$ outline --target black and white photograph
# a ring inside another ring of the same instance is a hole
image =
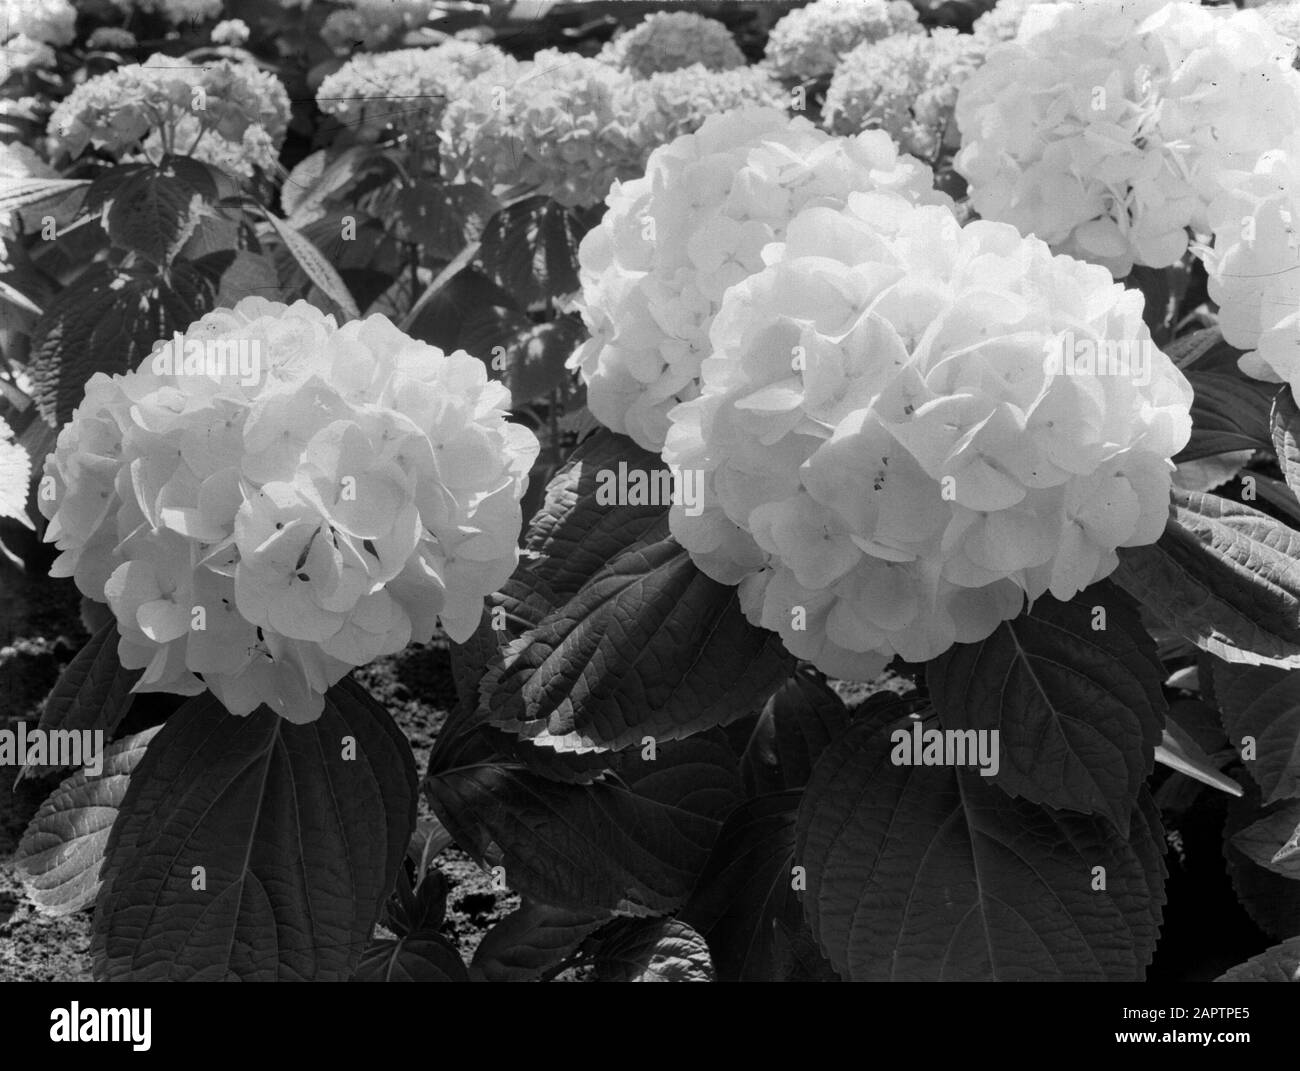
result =
[[[1300,982],[1300,0],[700,0],[0,0],[0,982],[29,1008],[13,1025],[50,1052],[154,1052],[196,1012],[162,982],[457,982],[1070,983],[1078,1040],[1103,1052],[1269,1059],[1268,982]],[[1008,1005],[988,987],[873,988],[880,1016],[917,1014]],[[300,990],[221,990],[232,1014],[286,1015]],[[314,1014],[406,999],[348,985]]]

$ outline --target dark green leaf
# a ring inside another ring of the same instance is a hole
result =
[[[1195,392],[1192,410],[1193,431],[1189,443],[1174,459],[1180,463],[1234,451],[1269,448],[1271,442],[1268,413],[1277,386],[1248,378],[1238,370],[1210,371],[1197,368],[1183,370]]]
[[[670,918],[618,919],[602,930],[596,961],[596,980],[608,982],[709,982],[715,980],[709,949],[703,937],[683,921]]]
[[[359,982],[469,982],[469,975],[456,949],[444,938],[435,934],[424,934],[418,937],[374,940],[366,949],[357,967],[353,980]]]
[[[1266,804],[1300,796],[1300,671],[1289,671],[1269,666],[1251,667],[1215,661],[1213,683],[1225,730],[1234,747],[1241,751],[1248,736],[1253,743],[1253,757],[1245,760],[1251,776],[1261,788]]]
[[[1300,494],[1300,412],[1291,389],[1284,386],[1275,396],[1271,413],[1272,441],[1287,484],[1294,493]]]
[[[95,975],[100,980],[347,980],[356,967],[393,884],[415,824],[416,778],[409,746],[386,712],[357,685],[346,679],[327,692],[324,713],[310,724],[294,725],[264,707],[244,718],[233,717],[209,694],[193,699],[168,719],[135,772],[110,838],[92,940]],[[346,758],[345,738],[355,739],[356,758]],[[202,867],[206,888],[196,888],[196,867]]]
[[[1222,982],[1300,982],[1300,937],[1293,937],[1268,949],[1226,972],[1215,980]]]
[[[532,980],[562,962],[578,949],[588,935],[600,928],[609,917],[607,913],[569,910],[526,899],[521,906],[489,929],[476,949],[470,972],[485,981],[496,982]]]
[[[742,759],[741,768],[748,794],[753,795],[803,788],[820,753],[849,725],[849,714],[843,702],[810,667],[801,666],[767,701],[758,719]]]

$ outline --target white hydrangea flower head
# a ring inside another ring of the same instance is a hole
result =
[[[963,146],[953,165],[970,185],[972,203],[982,217],[1007,222],[1050,243],[1055,249],[1108,266],[1118,279],[1138,264],[1159,268],[1175,264],[1188,249],[1188,230],[1204,232],[1206,204],[1218,193],[1220,172],[1251,166],[1263,146],[1275,145],[1300,125],[1300,75],[1291,69],[1291,48],[1253,12],[1204,7],[1182,0],[1077,0],[1029,7],[1016,39],[991,50],[984,64],[961,86],[956,111]]]
[[[709,117],[748,107],[784,109],[789,99],[784,87],[761,65],[714,72],[695,65],[683,69],[657,74],[631,84],[625,95],[627,112],[638,117],[636,138],[642,153],[636,175],[644,171],[644,161],[654,149],[683,135],[696,132]]]
[[[772,109],[750,108],[711,117],[700,129],[652,152],[644,176],[613,187],[601,223],[585,236],[579,248],[582,313],[592,336],[569,359],[586,383],[589,409],[603,424],[655,452],[664,445],[670,409],[698,394],[701,363],[710,350],[710,330],[727,288],[763,268],[763,247],[782,238],[788,221],[807,204],[843,205],[851,193],[887,188],[915,202],[951,205],[947,196],[934,190],[931,169],[910,156],[900,155],[888,135],[876,130],[850,138],[831,137],[807,120]]]
[[[289,306],[254,297],[210,313],[126,375],[96,374],[44,466],[52,497],[41,496],[41,511],[50,521],[45,537],[61,549],[51,574],[73,577],[84,596],[108,603],[118,621],[122,665],[145,670],[137,690],[196,694],[206,686],[234,714],[247,714],[264,703],[293,722],[318,718],[324,691],[352,668],[431,637],[438,621],[452,639],[464,642],[480,621],[484,597],[504,583],[517,565],[521,498],[539,443],[529,430],[506,421],[510,392],[464,351],[448,353],[407,337],[381,314],[342,325],[303,301]]]
[[[337,51],[348,52],[359,42],[364,49],[378,49],[400,38],[402,34],[426,24],[434,6],[434,0],[351,0],[347,7],[331,12],[322,25],[321,36],[327,45]]]
[[[956,149],[958,141],[954,110],[960,85],[971,75],[982,59],[982,50],[972,37],[950,29],[936,29],[933,34],[898,35],[858,46],[845,56],[833,74],[822,111],[831,132],[848,135],[867,129],[883,129],[895,139],[903,151],[932,161],[942,148]]]
[[[689,11],[653,12],[630,30],[617,36],[604,47],[599,55],[602,60],[639,77],[648,77],[656,73],[673,71],[699,64],[710,70],[723,70],[745,66],[746,60],[731,34],[722,23]]]
[[[87,47],[91,49],[112,50],[121,51],[136,48],[137,40],[134,34],[123,27],[97,27],[90,35],[87,41]]]
[[[923,32],[915,8],[905,0],[814,0],[807,5],[792,11],[772,26],[765,52],[765,60],[781,78],[803,82],[831,74],[842,57],[855,47],[865,42],[881,40],[895,34],[918,34]]]
[[[1222,174],[1223,190],[1207,210],[1213,237],[1213,247],[1197,246],[1207,272],[1209,296],[1219,305],[1219,326],[1227,343],[1247,352],[1239,361],[1240,367],[1253,377],[1272,382],[1287,382],[1300,397],[1300,136],[1292,136],[1275,148],[1263,153],[1251,168]]]
[[[0,517],[15,520],[30,529],[34,528],[26,510],[31,473],[30,459],[26,450],[12,440],[13,436],[12,430],[4,419],[0,417]]]
[[[441,124],[442,162],[449,177],[493,187],[525,186],[568,206],[590,206],[600,203],[616,179],[634,177],[644,160],[637,115],[626,107],[626,93],[631,77],[598,60],[545,49],[526,62],[504,64],[464,84],[446,110]]]
[[[211,41],[217,44],[231,46],[239,46],[247,42],[250,36],[250,30],[247,24],[241,19],[232,19],[219,22],[213,28],[210,35]]]
[[[986,50],[1000,43],[1012,40],[1016,37],[1026,11],[1032,6],[1046,0],[998,0],[995,6],[976,19],[972,27],[972,35]]]
[[[1062,256],[1005,224],[977,221],[962,228],[951,211],[884,191],[850,194],[846,207],[809,206],[790,221],[783,241],[764,251],[765,268],[727,289],[710,333],[711,355],[703,362],[701,395],[674,408],[663,457],[672,466],[703,473],[703,510],[672,507],[671,531],[708,576],[736,585],[749,621],[778,632],[790,651],[838,678],[869,679],[894,655],[921,663],[958,642],[977,642],[1045,592],[1065,600],[1116,568],[1116,547],[1153,543],[1167,524],[1173,457],[1190,438],[1192,389],[1169,359],[1151,345],[1139,294],[1113,282],[1105,269]]]
[[[0,41],[6,41],[14,37],[23,37],[29,40],[55,46],[67,46],[75,40],[76,10],[68,0],[0,0]]]
[[[216,60],[199,67],[181,64],[174,58],[158,53],[144,63],[125,66],[83,82],[53,110],[48,130],[76,158],[90,145],[120,157],[140,147],[153,159],[168,151],[188,155],[242,176],[252,175],[254,166],[266,169],[274,166],[287,129],[290,107],[286,91],[278,79],[251,63]],[[202,99],[203,108],[193,106]]]
[[[57,57],[53,49],[47,43],[24,36],[17,36],[6,41],[0,49],[0,84],[7,82],[11,77],[24,74],[32,70],[49,68],[55,65]]]
[[[373,140],[391,129],[416,139],[435,136],[447,105],[467,81],[504,65],[514,67],[514,60],[494,45],[451,40],[433,47],[356,54],[337,71],[325,78],[316,93],[320,110],[357,129],[364,136]]]
[[[162,14],[173,26],[186,22],[196,22],[218,17],[222,12],[222,0],[113,0],[114,5],[123,11],[129,13],[136,11]]]

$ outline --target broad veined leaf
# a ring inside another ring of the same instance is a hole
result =
[[[311,281],[334,302],[347,320],[360,318],[360,310],[339,273],[311,241],[297,230],[268,210],[264,210],[264,214],[281,240]]]
[[[1251,667],[1217,661],[1213,670],[1214,691],[1229,740],[1236,747],[1253,779],[1260,787],[1265,803],[1270,804],[1282,799],[1300,796],[1300,671],[1289,671],[1267,666]]]
[[[353,974],[402,863],[416,818],[416,775],[408,743],[383,709],[353,681],[345,680],[328,691],[322,716],[308,725],[293,725],[263,707],[246,718],[233,717],[210,695],[197,696],[169,718],[134,773],[109,840],[92,941],[95,976],[103,980],[346,980]]]
[[[526,899],[521,906],[489,929],[476,949],[470,969],[471,977],[491,982],[524,981],[535,979],[563,962],[575,952],[590,935],[601,927],[610,917],[608,913],[565,909]]]
[[[425,779],[429,800],[459,846],[483,864],[504,864],[506,884],[524,896],[567,909],[642,914],[671,911],[685,900],[707,858],[721,823],[715,816],[740,791],[733,759],[713,761],[691,741],[663,747],[659,759],[623,769],[621,775],[582,785],[557,782],[509,761],[486,762],[442,771]],[[693,768],[686,777],[673,772],[673,750]]]
[[[324,213],[323,205],[327,199],[357,177],[375,157],[365,146],[351,146],[329,160],[327,150],[320,150],[303,159],[289,172],[280,190],[281,204],[290,226],[300,229],[320,218]]]
[[[1163,836],[1153,804],[1143,791],[1124,839],[1098,817],[1073,815],[1012,798],[976,773],[945,767],[895,765],[891,760],[893,722],[860,719],[821,756],[801,803],[796,830],[795,863],[806,871],[805,914],[825,953],[842,976],[851,980],[1139,980],[1155,946],[1164,898]]]
[[[1286,482],[1293,493],[1300,494],[1300,411],[1290,387],[1284,387],[1275,395],[1271,415],[1272,442]]]
[[[644,919],[620,919],[611,923],[601,933],[599,950],[596,957],[596,976],[598,981],[619,982],[708,982],[716,980],[709,949],[703,937],[683,921],[671,918],[648,918]]]
[[[232,307],[245,297],[254,296],[274,301],[284,300],[286,288],[281,284],[272,257],[246,250],[226,249],[207,254],[193,261],[194,268],[212,281],[217,291],[213,307],[226,308]]]
[[[1249,778],[1245,778],[1245,796],[1229,801],[1225,818],[1223,852],[1229,876],[1238,901],[1257,926],[1272,937],[1282,939],[1300,935],[1300,884],[1289,868],[1268,862],[1286,842],[1300,817],[1293,802],[1288,800],[1268,806],[1262,805],[1259,787]],[[1270,829],[1274,838],[1281,837],[1282,841],[1266,845]],[[1290,832],[1283,831],[1289,821]]]
[[[630,439],[603,429],[582,442],[547,485],[544,501],[524,535],[524,550],[535,559],[530,567],[559,597],[569,598],[622,550],[642,539],[658,523],[668,508],[666,468],[658,456],[642,449]]]
[[[6,215],[31,206],[63,197],[70,191],[90,184],[88,180],[34,177],[22,179],[7,178],[0,181],[0,215]]]
[[[1167,708],[1160,686],[1164,673],[1135,610],[1106,583],[1087,588],[1067,604],[1044,596],[1024,615],[1003,624],[987,639],[975,644],[957,644],[928,664],[926,676],[934,708],[944,729],[999,733],[1000,765],[992,780],[1010,795],[1064,810],[1107,816],[1123,836],[1140,788],[1151,771]]]
[[[795,885],[795,826],[801,794],[796,790],[756,796],[734,811],[723,825],[703,873],[679,916],[706,936],[719,976],[724,981],[790,981],[777,935],[779,925],[789,932],[808,934]],[[830,968],[817,952],[824,971]]]
[[[155,343],[190,325],[209,308],[210,299],[193,270],[178,271],[161,279],[153,273],[113,267],[101,262],[92,265],[53,300],[32,332],[31,371],[39,410],[46,421],[55,426],[65,423],[83,396],[85,382],[97,371],[115,375],[137,367],[150,353]]]
[[[166,267],[194,233],[201,219],[205,193],[215,194],[215,187],[201,168],[196,175],[191,161],[178,162],[178,158],[169,157],[158,167],[150,166],[134,171],[115,190],[107,208],[106,229],[114,245],[140,254],[156,265]]]
[[[1180,463],[1239,450],[1267,449],[1271,443],[1268,413],[1277,385],[1248,378],[1235,369],[1220,371],[1194,367],[1183,371],[1195,391],[1191,412],[1193,428],[1189,443],[1174,459]]]
[[[741,610],[736,589],[710,579],[696,567],[685,550],[668,535],[666,515],[638,543],[622,551],[592,577],[574,597],[508,648],[500,663],[488,670],[479,692],[492,725],[562,753],[617,750],[640,742],[646,735],[665,742],[750,715],[794,664],[774,634],[751,625]]]
[[[1231,843],[1256,864],[1292,880],[1300,880],[1300,800],[1286,800],[1267,808],[1259,819],[1233,835]]]
[[[420,310],[405,330],[414,337],[447,351],[462,349],[489,365],[489,375],[493,361],[504,361],[510,341],[529,325],[529,320],[508,295],[482,274],[472,269],[465,269],[446,279],[435,292],[432,283],[420,299]]]
[[[1174,515],[1160,540],[1154,545],[1120,549],[1120,565],[1110,577],[1170,626],[1206,651],[1232,662],[1300,667],[1300,573],[1295,564],[1300,557],[1300,534],[1265,514],[1244,505],[1212,495],[1174,491]]]
[[[1231,969],[1215,980],[1221,982],[1300,982],[1300,937],[1293,937],[1272,947]]]
[[[586,336],[586,330],[580,318],[570,313],[551,321],[526,327],[505,346],[503,379],[516,405],[542,397],[568,381],[570,374],[565,367],[566,360]]]
[[[359,982],[463,982],[470,980],[468,972],[456,949],[447,939],[436,934],[423,933],[417,936],[395,939],[377,939],[367,947],[358,965],[353,980]]]
[[[489,274],[522,304],[526,305],[543,299],[556,297],[579,290],[577,248],[592,221],[542,195],[536,195],[507,205],[494,215],[484,230],[480,258]]]
[[[39,722],[41,730],[101,730],[109,737],[129,711],[133,698],[131,691],[144,670],[126,670],[120,664],[117,653],[119,637],[115,619],[111,619],[94,634],[63,671],[46,701]],[[33,767],[23,767],[18,780],[26,776]]]
[[[826,685],[818,673],[809,666],[801,665],[791,677],[779,686],[763,707],[741,761],[741,768],[748,794],[757,795],[804,787],[818,757],[828,744],[849,726],[849,713],[840,697]]]
[[[29,898],[44,915],[66,916],[93,904],[100,888],[100,871],[111,829],[129,784],[130,776],[159,727],[155,727],[108,745],[103,752],[103,766],[99,775],[90,778],[84,769],[65,780],[44,802],[27,827],[14,857],[15,867]]]

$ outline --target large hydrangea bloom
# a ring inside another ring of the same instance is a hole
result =
[[[999,43],[1012,40],[1016,37],[1027,10],[1032,6],[1046,0],[999,0],[994,7],[977,18],[972,27],[972,35],[978,44],[988,49]]]
[[[956,113],[963,145],[954,165],[970,184],[973,205],[982,217],[1008,222],[1066,252],[1106,265],[1119,278],[1136,264],[1162,268],[1176,263],[1188,249],[1188,230],[1206,229],[1205,207],[1217,191],[1223,170],[1251,166],[1263,147],[1275,145],[1300,123],[1300,75],[1291,69],[1291,49],[1256,13],[1159,0],[1087,0],[1029,7],[1016,39],[991,51],[984,65],[961,86]]]
[[[1282,2],[1269,3],[1254,9],[1276,33],[1295,44],[1300,45],[1300,4],[1294,0],[1282,0]],[[1300,65],[1300,53],[1293,59],[1293,65]]]
[[[1300,137],[1293,136],[1261,155],[1252,168],[1223,173],[1223,191],[1209,206],[1208,214],[1213,233],[1212,248],[1197,247],[1207,270],[1209,295],[1219,306],[1219,325],[1227,342],[1249,352],[1240,359],[1241,368],[1254,377],[1273,382],[1288,382],[1300,396]]]
[[[651,152],[680,136],[695,132],[711,117],[749,107],[784,108],[789,99],[784,87],[761,66],[745,67],[722,71],[712,71],[697,65],[674,71],[657,74],[633,84],[625,93],[626,109],[638,117],[636,138],[640,151],[634,177],[639,177]]]
[[[570,366],[581,368],[591,410],[602,423],[654,451],[663,447],[671,407],[697,395],[701,362],[708,355],[711,324],[728,287],[762,268],[763,246],[782,237],[786,223],[807,204],[842,204],[852,192],[889,188],[915,201],[948,203],[947,197],[933,190],[931,169],[909,156],[900,156],[888,136],[878,130],[847,139],[829,136],[805,119],[758,107],[712,117],[694,134],[686,135],[652,153],[644,176],[613,188],[602,223],[587,234],[580,246],[581,309],[592,336],[570,359]]]
[[[973,37],[948,29],[938,29],[931,35],[898,35],[858,46],[843,58],[832,77],[822,112],[832,133],[851,134],[867,129],[883,129],[895,139],[903,151],[933,160],[942,148],[956,149],[958,133],[953,113],[960,85],[976,69],[984,53]]]
[[[615,180],[636,174],[641,158],[636,115],[623,105],[629,76],[598,60],[545,49],[530,61],[501,66],[465,84],[445,112],[440,133],[446,171],[489,188],[516,185],[528,187],[568,206],[590,206],[600,202]]]
[[[375,139],[390,128],[414,138],[435,137],[447,104],[465,82],[512,60],[496,46],[453,40],[431,48],[411,48],[379,53],[359,53],[322,81],[316,96],[321,110],[356,128],[364,136]]]
[[[880,40],[894,34],[923,33],[915,8],[905,0],[814,0],[805,6],[792,11],[773,25],[765,51],[765,60],[781,78],[797,81],[807,81],[831,74],[842,57],[853,48],[865,42]]]
[[[483,363],[461,351],[449,354],[407,337],[380,315],[342,325],[302,301],[290,307],[255,297],[205,316],[184,333],[185,346],[157,350],[138,370],[119,376],[95,375],[44,467],[52,497],[40,496],[49,539],[62,550],[51,573],[73,577],[84,596],[109,603],[118,623],[122,665],[145,670],[137,689],[195,694],[206,686],[236,715],[265,703],[295,723],[319,716],[324,691],[351,668],[431,637],[437,620],[455,640],[466,640],[480,620],[483,598],[506,580],[516,565],[521,495],[539,445],[530,431],[504,420],[511,399],[505,386],[488,379]],[[164,361],[219,339],[231,345],[203,350],[205,364],[169,366]]]
[[[615,37],[599,54],[600,59],[640,77],[648,77],[656,73],[673,71],[699,64],[709,70],[723,70],[744,66],[745,57],[724,25],[716,20],[687,11],[654,12],[630,30]]]
[[[350,0],[348,7],[329,13],[321,28],[321,36],[325,43],[335,50],[348,52],[359,42],[365,49],[377,49],[397,40],[406,32],[426,24],[434,6],[434,0]]]
[[[90,145],[119,157],[139,148],[152,159],[169,152],[190,156],[239,175],[251,176],[254,167],[271,168],[275,163],[288,126],[289,100],[281,82],[252,63],[218,60],[196,67],[157,53],[142,64],[129,65],[95,77],[76,87],[53,111],[48,130],[76,158]]]
[[[7,40],[14,37],[23,37],[31,41],[60,46],[71,44],[75,37],[76,12],[69,0],[0,0],[0,40]]]
[[[766,268],[728,289],[710,333],[712,353],[702,366],[702,394],[675,408],[663,456],[669,464],[704,473],[703,511],[672,508],[671,530],[708,576],[735,584],[749,620],[779,633],[790,651],[836,677],[868,679],[894,654],[919,663],[958,643],[979,641],[1041,594],[1067,599],[1117,566],[1115,547],[1151,543],[1165,528],[1173,467],[1169,460],[1189,439],[1192,390],[1180,372],[1149,342],[1140,295],[1113,282],[1105,269],[1062,256],[1005,224],[979,221],[962,228],[948,208],[915,205],[891,192],[851,194],[846,208],[806,207],[765,255]],[[1087,347],[1104,347],[1105,364],[1085,365]],[[1124,362],[1107,343],[1126,343]]]

